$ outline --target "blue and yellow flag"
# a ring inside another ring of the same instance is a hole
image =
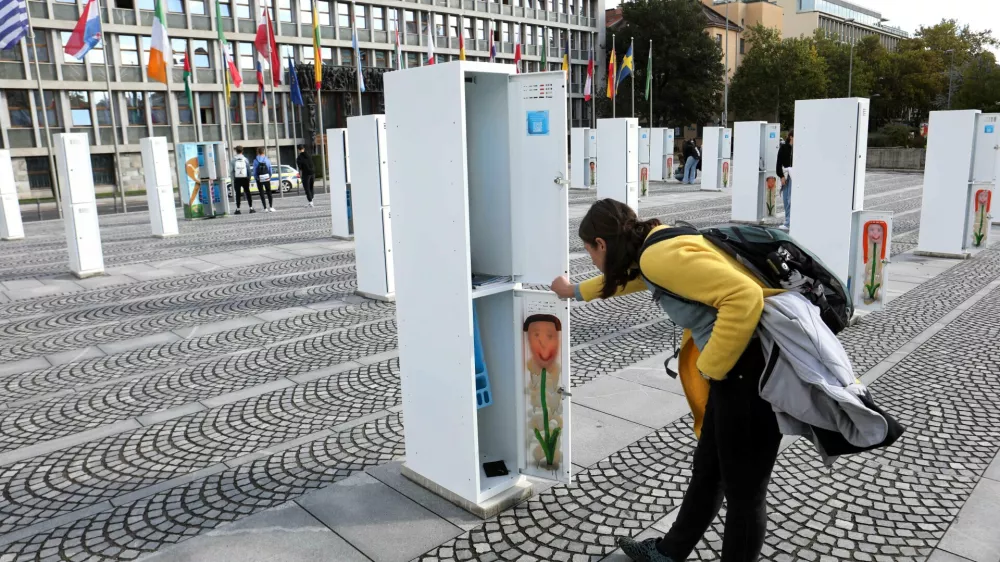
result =
[[[622,60],[617,82],[619,86],[623,79],[633,74],[634,70],[633,49],[631,43],[628,49]]]
[[[562,70],[568,73],[570,68],[570,53],[569,32],[567,31],[564,38],[562,62]]]

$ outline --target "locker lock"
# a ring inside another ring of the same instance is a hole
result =
[[[564,178],[562,174],[560,172],[554,180],[554,183],[561,186],[568,186],[570,185],[570,181],[568,179]]]
[[[566,397],[570,397],[572,396],[571,392],[566,391],[563,387],[559,387],[557,391],[560,394]]]

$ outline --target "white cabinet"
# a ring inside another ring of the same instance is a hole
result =
[[[173,194],[173,186],[170,170],[170,160],[165,137],[147,137],[140,139],[140,146],[152,235],[156,237],[166,237],[178,235],[178,229],[176,211]]]
[[[570,132],[570,160],[571,170],[570,174],[571,182],[571,186],[575,189],[583,189],[588,186],[585,182],[587,163],[585,154],[586,152],[586,146],[587,128],[572,128]]]
[[[15,240],[24,238],[24,233],[14,175],[9,150],[0,150],[0,240]]]
[[[781,185],[776,172],[777,152],[780,145],[779,124],[770,124],[763,122],[736,122],[734,141],[732,175],[732,220],[736,222],[758,223],[776,217],[777,199]]]
[[[63,190],[62,207],[70,270],[75,275],[81,278],[103,274],[104,266],[91,163],[89,137],[84,133],[62,133],[54,135],[54,140],[58,178]]]
[[[407,432],[405,474],[473,512],[485,517],[525,496],[525,474],[569,482],[570,403],[564,389],[569,389],[569,303],[549,292],[525,287],[549,284],[555,276],[568,274],[568,213],[566,81],[561,71],[515,75],[513,66],[465,62],[453,62],[388,73],[385,78],[387,136],[391,151],[389,161],[394,259],[399,281],[396,287],[398,333],[404,414]],[[493,403],[477,407],[477,354],[481,356]],[[473,275],[492,278],[491,284],[473,286]],[[507,474],[486,473],[498,463],[506,467]]]
[[[597,180],[597,173],[596,169],[598,154],[598,134],[596,128],[588,128],[586,135],[585,156],[586,160],[585,179],[585,185],[588,189],[596,186]]]
[[[702,174],[701,191],[720,191],[724,188],[729,187],[729,179],[732,149],[732,129],[719,127],[705,127],[703,131],[702,160]]]
[[[624,203],[638,212],[639,182],[639,144],[638,121],[633,118],[619,118],[615,119],[598,119],[599,142],[598,146],[597,189],[598,199],[610,198]]]
[[[667,137],[668,129],[660,128],[651,128],[650,133],[649,179],[653,181],[663,181],[665,177],[666,155],[670,152],[672,153],[673,137],[673,132],[669,130],[669,146],[667,143]]]
[[[327,129],[327,147],[328,153],[331,214],[331,230],[333,238],[346,239],[353,239],[352,214],[349,189],[350,180],[349,151],[348,133],[347,129]]]
[[[379,300],[390,301],[394,299],[392,240],[386,234],[391,231],[390,224],[388,154],[386,136],[386,117],[382,115],[365,115],[348,118],[348,135],[351,157],[349,164],[353,181],[351,185],[351,196],[354,225],[358,294]]]

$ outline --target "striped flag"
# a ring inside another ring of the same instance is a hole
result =
[[[570,52],[569,33],[567,30],[565,33],[565,39],[563,47],[562,66],[562,70],[568,74],[570,67]]]
[[[611,55],[609,58],[608,73],[607,81],[608,81],[606,96],[610,99],[614,98],[616,87],[615,79],[616,71],[616,53],[614,43],[613,44]]]
[[[281,78],[282,70],[278,50],[276,44],[270,13],[266,5],[261,8],[262,12],[258,21],[258,25],[254,42],[259,58],[268,63],[271,70],[272,78],[272,84],[276,86],[281,84]]]
[[[224,90],[227,106],[231,105],[231,85],[238,88],[242,86],[242,77],[229,53],[227,41],[225,37],[221,23],[219,23],[218,38],[223,60],[223,66]],[[222,23],[220,0],[216,0],[216,21]]]
[[[493,26],[492,20],[489,24],[489,62],[496,62],[496,47],[494,37],[495,32]]]
[[[645,99],[648,100],[650,99],[652,84],[652,58],[653,54],[652,47],[652,41],[650,41],[650,47],[647,65],[647,71],[645,91]]]
[[[464,38],[464,32],[461,28],[459,31],[459,60],[464,61],[466,60],[466,54]]]
[[[290,56],[288,60],[289,65],[290,83],[290,92],[291,102],[296,105],[304,106],[304,102],[298,80],[293,60]]]
[[[185,92],[188,102],[188,106],[194,110],[193,96],[190,84],[192,73],[189,57],[187,52],[185,52],[183,62],[183,77]],[[229,103],[229,97],[227,91],[227,107]],[[227,83],[227,90],[228,88],[228,81]]]
[[[173,60],[173,55],[165,25],[166,19],[162,1],[155,0],[155,9],[147,74],[150,79],[167,84],[167,60]]]
[[[28,32],[28,20],[26,0],[0,0],[0,35],[0,49],[7,49],[21,39],[27,36]]]
[[[593,51],[592,49],[589,56],[587,74],[584,89],[584,97],[585,101],[590,101],[592,96],[594,68],[594,60]]]
[[[258,83],[258,94],[261,100],[262,105],[266,105],[266,99],[264,95],[264,78],[262,65],[259,59],[256,64],[256,76]]]
[[[397,64],[396,65],[397,69],[401,69],[405,68],[402,55],[399,35],[398,24],[397,24],[395,32],[395,44]]]
[[[314,81],[316,90],[320,90],[322,85],[322,57],[320,41],[321,36],[319,27],[317,5],[319,0],[312,0],[313,37],[314,55]]]
[[[355,56],[357,68],[357,78],[360,92],[365,92],[366,90],[360,59],[360,52],[357,37],[357,33],[355,29],[352,39],[352,46]]]
[[[517,73],[521,73],[521,65],[522,53],[521,49],[520,28],[520,24],[515,24],[515,43],[514,62],[516,69]]]
[[[70,37],[65,46],[65,53],[81,61],[89,51],[101,42],[102,34],[101,22],[99,18],[98,9],[94,0],[88,0],[78,21]]]
[[[434,42],[434,38],[431,31],[432,25],[430,14],[428,12],[427,19],[427,36],[428,54],[428,58],[427,65],[435,64]]]

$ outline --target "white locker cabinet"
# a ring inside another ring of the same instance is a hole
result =
[[[817,255],[843,282],[850,276],[850,241],[852,233],[853,212],[863,210],[869,101],[863,98],[839,98],[841,99],[798,100],[795,107],[795,144],[790,230],[794,238]]]
[[[730,161],[732,153],[732,129],[719,127],[705,127],[703,131],[702,160],[702,176],[701,191],[720,191],[724,188],[729,187]]]
[[[63,189],[62,207],[70,270],[76,276],[81,278],[104,274],[103,256],[90,156],[89,139],[85,133],[61,133],[54,135],[57,170],[59,184]]]
[[[598,133],[600,141],[598,146],[597,191],[598,199],[610,198],[625,203],[638,213],[638,199],[639,195],[638,174],[639,161],[638,156],[638,120],[633,118],[598,119]]]
[[[585,177],[585,185],[588,189],[596,186],[597,180],[597,173],[596,169],[598,153],[597,128],[588,128],[586,131],[586,139],[585,156],[586,160]]]
[[[666,128],[663,133],[663,147],[664,145],[663,161],[662,180],[667,181],[673,181],[675,178],[674,174],[675,162],[675,133],[673,128]]]
[[[640,195],[645,197],[648,193],[650,176],[650,165],[651,129],[647,128],[640,128],[639,133],[639,169]]]
[[[349,163],[353,180],[351,187],[352,207],[354,221],[356,264],[359,295],[379,300],[390,301],[394,299],[392,240],[385,236],[389,229],[389,179],[385,128],[387,118],[383,115],[365,115],[348,118],[348,139],[352,157]]]
[[[16,240],[24,238],[24,233],[16,187],[9,150],[0,150],[0,240]]]
[[[546,290],[526,289],[526,284],[547,286],[556,276],[568,274],[567,82],[563,72],[515,74],[514,66],[458,61],[391,72],[384,77],[389,145],[395,257],[398,334],[403,404],[407,435],[404,474],[476,514],[487,518],[531,493],[524,475],[569,482],[571,461],[569,387],[569,303]],[[492,392],[493,404],[477,409],[474,317]],[[540,361],[534,361],[536,347],[529,338],[546,334]],[[486,466],[502,461],[508,473],[488,476]],[[472,286],[473,275],[493,276],[493,284]],[[545,396],[550,425],[542,424],[541,397]],[[533,432],[546,433],[544,449]],[[538,365],[548,365],[543,376]]]
[[[850,262],[851,266],[851,274],[846,282],[857,310],[876,311],[882,310],[886,302],[887,288],[889,284],[889,274],[888,265],[890,261],[893,215],[892,211],[854,211],[852,219],[852,232]]]
[[[780,125],[754,121],[736,123],[734,141],[732,181],[732,220],[736,222],[758,223],[775,216],[778,195],[780,188],[780,182],[775,171],[778,146],[780,142],[778,131]]]
[[[152,235],[156,237],[166,237],[178,235],[176,211],[174,203],[172,179],[170,172],[170,160],[165,137],[147,137],[140,139],[140,146]]]
[[[665,142],[666,140],[666,129],[660,128],[652,128],[650,131],[650,140],[649,177],[651,181],[662,181],[664,177],[664,171],[666,148]]]
[[[977,110],[931,111],[929,122],[919,236],[917,254],[951,257],[965,257],[970,253],[988,246],[992,215],[992,201],[996,187],[997,167],[1000,163],[996,153],[1000,131],[997,114],[982,114]]]
[[[332,233],[333,238],[349,240],[354,238],[351,222],[352,214],[348,204],[349,197],[348,188],[350,182],[349,165],[348,134],[347,129],[327,129],[327,143],[330,183],[330,194]]]
[[[570,132],[570,161],[571,169],[570,176],[571,182],[571,187],[575,189],[583,189],[587,187],[585,182],[587,163],[585,140],[587,133],[587,128],[572,128]]]

